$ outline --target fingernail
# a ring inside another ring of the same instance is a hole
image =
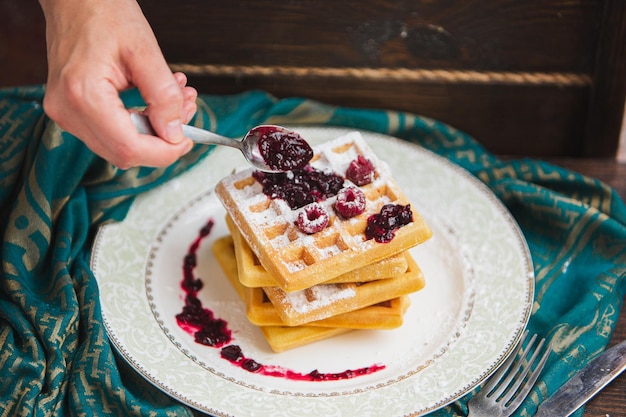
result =
[[[168,123],[166,127],[166,135],[167,135],[166,139],[173,143],[179,143],[184,137],[182,129],[181,120],[175,120]]]

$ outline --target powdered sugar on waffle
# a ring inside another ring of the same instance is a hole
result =
[[[376,174],[371,186],[376,187],[382,187],[389,181],[391,176],[388,166],[375,155],[366,144],[359,132],[351,132],[332,141],[324,143],[314,147],[316,155],[310,165],[318,170],[335,172],[340,175],[344,176],[349,164],[361,154],[372,162],[376,169]],[[234,174],[226,180],[232,196],[245,218],[260,228],[264,228],[280,222],[294,224],[302,208],[293,211],[283,199],[271,199],[267,210],[257,210],[267,203],[268,197],[264,195],[261,184],[255,181],[245,187],[235,189],[235,184],[252,176],[253,169],[248,169]],[[281,248],[291,243],[294,237],[284,233],[273,237],[267,242],[275,248]],[[375,202],[368,201],[369,208],[365,211],[371,213],[385,204],[392,201],[386,194],[382,194]],[[332,208],[337,198],[333,196],[320,203],[332,217],[336,217]],[[324,259],[341,251],[332,245],[320,250],[320,256]],[[299,233],[298,237],[304,245],[311,245],[316,241],[317,236]],[[352,241],[350,245],[365,245],[365,240],[360,236]],[[289,270],[298,270],[303,266],[296,263],[289,266]],[[347,223],[355,223],[361,221],[355,218],[341,221]],[[346,179],[344,186],[354,185],[351,181]],[[341,152],[336,151],[341,148]]]
[[[284,303],[298,313],[303,314],[320,309],[333,304],[340,300],[352,298],[357,294],[353,287],[330,284],[320,284],[310,288],[310,289],[284,293],[285,298]],[[314,299],[311,300],[307,293],[308,290],[314,294]]]
[[[346,220],[336,214],[334,208],[336,196],[316,203],[324,207],[329,217],[328,227],[310,235],[301,231],[296,224],[297,217],[307,206],[292,210],[288,203],[280,198],[270,198],[264,194],[262,184],[255,178],[253,169],[242,170],[219,181],[215,192],[239,230],[265,269],[274,277],[281,288],[289,292],[304,289],[331,279],[342,274],[399,253],[428,239],[432,233],[421,217],[412,207],[413,221],[399,229],[391,242],[379,243],[372,239],[367,240],[365,234],[369,215],[379,213],[382,206],[388,203],[405,206],[410,203],[393,178],[388,165],[379,159],[366,143],[359,132],[353,132],[314,147],[314,156],[309,165],[316,170],[338,176],[344,187],[357,186],[345,177],[351,162],[361,156],[370,161],[374,168],[372,183],[358,187],[366,197],[365,212]]]

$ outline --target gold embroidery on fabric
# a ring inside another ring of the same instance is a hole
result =
[[[64,143],[63,131],[55,122],[49,122],[46,127],[46,131],[44,132],[42,144],[49,151],[63,145]]]
[[[38,207],[40,209],[46,213],[50,213],[50,203],[49,203],[46,195],[44,195],[39,185],[38,179],[35,171],[34,170],[29,173],[27,181],[27,186],[30,193],[32,199],[34,200]],[[42,176],[49,175],[48,173],[42,172],[41,174]]]
[[[42,220],[29,203],[23,191],[18,196],[18,201],[19,209],[12,212],[5,236],[6,241],[24,249],[24,253],[22,256],[22,261],[27,271],[32,272],[40,260],[40,253],[39,246],[35,240],[39,238],[44,240],[47,246],[49,246],[51,232],[48,224]],[[16,213],[19,213],[16,218]]]
[[[581,326],[573,326],[569,323],[565,323],[557,327],[553,333],[552,342],[551,342],[554,352],[559,354],[568,350],[572,346],[576,346],[576,342],[580,337],[583,334],[591,330],[597,321],[599,314],[596,309],[594,316],[589,321],[587,325]],[[575,351],[565,356],[566,362],[578,362],[580,357],[580,352]]]
[[[390,133],[399,130],[400,126],[400,115],[398,112],[392,111],[386,111],[386,112],[388,123],[387,133]]]
[[[596,334],[597,334],[608,339],[610,337],[615,324],[615,318],[617,314],[617,311],[613,305],[609,305],[601,314],[596,326]]]
[[[285,115],[275,115],[268,118],[266,122],[269,124],[325,124],[332,118],[334,110],[332,107],[319,103],[309,101],[305,101],[297,106],[289,113]]]
[[[198,109],[194,121],[194,126],[209,129],[213,128],[214,130],[217,125],[217,118],[212,108],[210,108],[206,102],[200,99],[196,101]]]
[[[578,252],[587,245],[593,232],[599,227],[603,220],[593,212],[589,210],[574,221],[570,218],[570,224],[573,223],[567,238],[563,243],[558,254],[552,256],[553,262],[537,272],[536,279],[538,286],[536,294],[536,299],[540,304],[545,293],[549,288],[552,283],[563,271],[556,266],[564,260],[566,265],[573,254]],[[555,200],[554,208],[557,205]]]

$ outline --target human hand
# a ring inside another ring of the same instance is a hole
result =
[[[135,0],[40,0],[46,19],[46,32],[48,55],[48,80],[44,102],[45,112],[61,127],[79,138],[94,152],[118,167],[126,169],[135,166],[168,166],[192,148],[191,140],[183,136],[181,123],[187,123],[195,114],[197,93],[195,89],[186,85],[187,79],[184,74],[170,71],[149,25]],[[146,113],[159,137],[138,134],[119,96],[120,91],[136,86],[147,105]]]

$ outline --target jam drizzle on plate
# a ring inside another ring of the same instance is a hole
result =
[[[185,304],[181,312],[176,315],[176,321],[180,328],[193,336],[196,343],[220,349],[220,357],[249,372],[272,377],[277,377],[297,381],[335,381],[349,379],[373,373],[385,369],[385,365],[374,365],[353,370],[347,370],[336,373],[324,373],[314,370],[308,373],[300,373],[277,365],[265,365],[245,356],[240,346],[232,343],[233,337],[226,321],[215,317],[212,311],[204,307],[197,296],[199,291],[203,288],[203,281],[195,276],[194,270],[197,265],[197,255],[201,242],[209,236],[214,226],[214,221],[211,219],[200,229],[197,236],[191,244],[183,260],[181,288],[185,294]]]

